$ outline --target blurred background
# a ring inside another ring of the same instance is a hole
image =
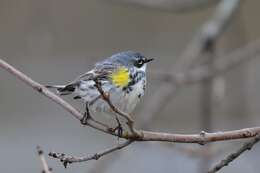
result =
[[[188,0],[183,1],[173,0],[153,1],[137,0],[78,0],[72,1],[66,0],[46,1],[34,0],[0,0],[0,56],[9,63],[16,67],[33,79],[43,84],[64,83],[69,81],[83,72],[90,70],[94,63],[120,51],[133,50],[141,52],[148,57],[157,58],[148,68],[148,85],[146,94],[135,113],[136,126],[139,128],[165,132],[180,133],[198,133],[202,130],[214,132],[259,126],[260,122],[260,99],[259,56],[244,63],[218,77],[211,81],[189,85],[181,86],[174,97],[168,98],[155,114],[145,119],[148,115],[143,113],[158,89],[168,81],[161,81],[156,74],[171,72],[180,60],[179,58],[185,50],[188,44],[215,12],[219,1],[212,1],[200,0],[196,2]],[[54,151],[79,156],[91,154],[118,143],[117,138],[103,134],[88,127],[84,127],[67,112],[46,98],[42,96],[0,68],[0,170],[7,173],[22,172],[33,173],[42,171],[41,165],[36,152],[36,146],[41,145],[45,152]],[[53,168],[55,173],[89,172],[93,173],[132,172],[146,172],[155,173],[163,171],[179,173],[188,172],[193,173],[205,171],[224,156],[240,147],[241,141],[215,143],[207,147],[194,144],[164,144],[156,142],[135,143],[123,150],[104,157],[97,161],[70,165],[67,170],[57,161],[47,157],[48,165]],[[232,18],[227,25],[225,31],[217,40],[212,57],[217,58],[227,54],[256,40],[260,37],[259,15],[260,2],[256,0],[242,2]],[[260,146],[256,145],[254,149],[244,154],[220,172],[253,173],[259,172],[259,162]],[[77,107],[81,108],[81,103],[70,98],[65,99]]]

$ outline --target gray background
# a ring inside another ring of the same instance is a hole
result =
[[[13,0],[0,0],[0,56],[4,59],[35,80],[44,84],[57,82],[62,83],[69,81],[81,73],[91,69],[92,65],[96,62],[119,51],[131,50],[140,51],[148,57],[156,57],[156,61],[148,67],[148,87],[146,95],[136,111],[134,118],[138,121],[139,111],[144,107],[148,97],[161,85],[152,75],[152,71],[164,71],[175,63],[178,57],[194,34],[198,31],[200,27],[210,16],[214,10],[214,6],[190,12],[180,13],[175,13],[169,10],[122,5],[103,0],[77,0],[73,1],[65,0],[27,0],[23,1]],[[116,144],[118,140],[87,127],[83,127],[65,111],[51,101],[37,93],[0,68],[0,170],[7,173],[22,172],[32,173],[41,171],[41,166],[35,150],[36,145],[41,145],[46,152],[53,151],[59,151],[74,155],[90,154]],[[201,149],[199,145],[175,144],[163,145],[155,142],[151,143],[136,143],[128,147],[121,155],[114,153],[97,161],[71,165],[68,169],[64,169],[60,163],[47,157],[48,162],[55,172],[88,172],[99,169],[103,166],[100,162],[111,159],[103,172],[147,172],[156,173],[161,171],[178,173],[187,172],[197,172],[201,164],[201,157],[188,154],[179,149],[185,147],[193,149]],[[213,131],[221,131],[256,126],[260,124],[259,112],[260,92],[259,68],[260,62],[257,58],[227,73],[227,83],[225,95],[214,107],[213,120]],[[200,126],[199,93],[200,85],[196,84],[179,90],[177,97],[169,102],[152,121],[149,128],[156,131],[187,133],[197,133],[203,130]],[[218,43],[217,55],[221,56],[258,38],[260,34],[259,17],[259,1],[251,0],[243,3],[241,8],[231,25],[220,39]],[[259,173],[260,149],[257,145],[255,149],[243,155],[228,167],[224,168],[221,172]],[[213,163],[240,146],[241,142],[224,142],[214,144],[215,153],[213,159]],[[79,102],[66,98],[77,107],[81,107]]]

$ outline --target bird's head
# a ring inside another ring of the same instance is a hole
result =
[[[131,69],[129,68],[134,68],[138,71],[145,71],[146,69],[147,63],[152,61],[154,59],[152,58],[148,58],[143,55],[140,53],[132,51],[128,51],[124,52],[118,53],[110,57],[111,59],[117,63],[124,65],[126,68]]]

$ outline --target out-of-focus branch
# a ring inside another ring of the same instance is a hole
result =
[[[91,160],[97,160],[101,157],[111,153],[115,151],[120,150],[125,147],[129,145],[133,142],[132,140],[128,140],[123,143],[118,145],[111,148],[109,148],[101,152],[96,153],[89,156],[83,157],[66,156],[64,153],[59,153],[51,152],[50,151],[49,156],[55,158],[55,159],[59,159],[63,164],[65,168],[66,168],[68,164],[79,162],[83,162]]]
[[[183,81],[186,77],[187,73],[189,73],[189,70],[194,63],[196,59],[203,55],[205,51],[225,30],[227,26],[230,22],[234,13],[235,13],[239,6],[240,0],[222,0],[216,8],[215,12],[211,18],[203,25],[199,31],[191,41],[188,45],[185,50],[180,56],[179,60],[172,68],[173,70],[169,73],[175,76],[178,81]],[[178,85],[172,85],[168,83],[163,83],[151,97],[147,99],[147,103],[143,109],[140,114],[142,119],[139,121],[146,122],[150,122],[149,120],[160,112],[161,109],[167,104],[168,100],[172,99],[176,93],[178,89]]]
[[[204,24],[199,31],[191,41],[184,52],[180,57],[180,63],[176,64],[176,66],[173,71],[177,70],[186,72],[189,68],[199,56],[207,50],[210,45],[214,42],[216,42],[219,37],[225,30],[230,23],[233,16],[237,10],[239,6],[240,2],[240,0],[222,0],[216,8],[215,12],[211,18],[205,23]]]
[[[245,143],[244,144],[243,146],[236,151],[232,153],[227,156],[217,164],[210,170],[209,169],[208,173],[214,173],[218,171],[229,164],[230,163],[236,159],[242,154],[246,151],[251,149],[254,145],[260,141],[260,135],[257,136],[249,141]]]
[[[49,167],[44,156],[44,152],[43,151],[40,147],[41,146],[37,146],[37,152],[40,159],[41,163],[43,167],[43,169],[42,173],[52,173],[52,169],[50,168]]]
[[[249,62],[251,59],[256,58],[260,56],[260,40],[256,40],[243,47],[233,51],[230,53],[221,57],[216,58],[216,59],[213,65],[213,69],[210,70],[207,65],[202,65],[195,67],[189,71],[186,75],[178,74],[173,74],[161,72],[158,72],[155,74],[158,79],[168,82],[180,87],[184,85],[195,83],[199,82],[207,78],[211,78],[216,76],[221,75],[226,72],[231,71],[232,69],[237,67],[246,62]],[[185,76],[181,78],[177,76]]]
[[[155,0],[119,0],[121,1],[115,0],[110,0],[113,2],[122,3],[128,5],[133,5],[142,7],[158,9],[163,10],[169,10],[172,12],[182,12],[191,11],[207,7],[218,2],[220,0],[195,0],[197,1],[191,0],[165,0],[161,1]]]
[[[260,39],[249,44],[242,48],[240,48],[222,57],[217,58],[215,62],[214,61],[213,69],[211,70],[206,66],[198,67],[193,70],[190,71],[190,77],[188,77],[189,79],[185,82],[195,82],[203,80],[206,78],[211,78],[224,73],[233,69],[246,62],[250,62],[248,61],[252,59],[260,56]]]

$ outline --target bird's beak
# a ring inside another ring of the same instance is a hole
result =
[[[154,58],[150,58],[152,59],[148,59],[144,62],[147,63],[154,60]]]

